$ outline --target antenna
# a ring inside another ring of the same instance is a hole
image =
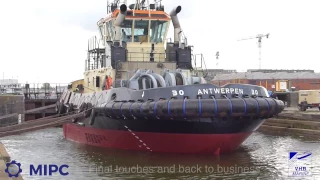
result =
[[[248,38],[246,38],[238,40],[239,41],[253,39],[257,38],[258,40],[259,54],[259,69],[261,69],[261,41],[263,37],[264,37],[268,38],[270,34],[269,33],[264,35],[263,34],[259,34],[256,36]]]

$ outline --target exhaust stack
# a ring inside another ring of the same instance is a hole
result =
[[[174,28],[174,42],[175,44],[178,43],[180,44],[181,40],[181,32],[182,32],[177,14],[181,11],[181,6],[177,6],[177,7],[173,9],[170,13],[170,14]]]
[[[121,31],[121,25],[125,19],[125,18],[127,11],[127,6],[124,4],[123,3],[120,7],[120,12],[118,14],[116,19],[114,23],[115,33],[114,31],[115,36],[114,38],[114,42],[120,42],[120,44],[122,44],[121,37],[122,32]]]

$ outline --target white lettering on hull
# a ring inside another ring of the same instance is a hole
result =
[[[199,89],[198,91],[198,95],[211,94],[215,93],[216,94],[244,94],[244,90],[239,88],[208,88],[204,89]],[[253,91],[256,96],[258,93],[258,91],[256,90],[252,90],[252,93]]]
[[[184,95],[184,91],[182,90],[177,90],[179,91],[175,90],[172,90],[172,94],[173,96],[177,96],[178,94],[182,96]]]

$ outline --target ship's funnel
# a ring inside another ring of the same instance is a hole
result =
[[[181,34],[181,29],[179,21],[177,15],[181,10],[181,6],[178,6],[172,10],[170,14],[174,28],[174,43],[180,43],[181,38],[179,37],[181,37],[180,32]]]
[[[114,23],[115,31],[115,36],[114,41],[116,42],[120,42],[121,38],[121,25],[125,19],[125,18],[127,11],[127,6],[124,4],[123,3],[120,7],[120,12],[118,14],[116,19]]]

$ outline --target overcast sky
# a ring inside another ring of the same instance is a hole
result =
[[[313,69],[320,72],[318,62],[320,58],[319,48],[320,36],[320,28],[319,23],[320,13],[319,8],[320,2],[316,0],[303,1],[299,0],[201,0],[194,1],[183,0],[162,0],[168,13],[175,5],[182,5],[182,10],[179,16],[181,25],[190,45],[194,45],[195,53],[203,53],[208,69],[216,68],[235,69],[242,71],[259,67],[258,59],[259,53],[257,39],[241,41],[236,40],[263,34],[270,33],[270,38],[262,38],[262,68],[293,69]],[[1,24],[0,37],[0,46],[1,58],[0,73],[4,72],[6,78],[18,78],[21,83],[49,82],[54,83],[67,83],[74,80],[83,78],[84,64],[86,57],[87,40],[97,34],[96,22],[106,15],[106,0],[11,0],[0,2],[0,20]],[[215,54],[220,51],[218,66]],[[173,29],[171,24],[169,36],[173,37]]]

